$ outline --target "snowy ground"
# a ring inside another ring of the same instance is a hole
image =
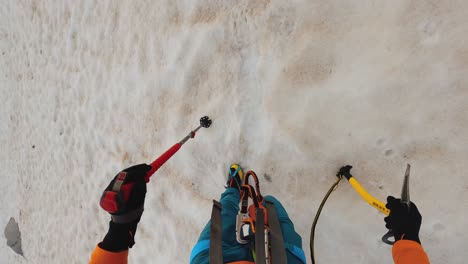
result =
[[[466,1],[338,1],[279,0],[203,1],[184,0],[150,1],[30,1],[4,0],[0,6],[0,146],[1,182],[0,229],[4,228],[12,216],[17,220],[22,233],[24,259],[0,241],[0,263],[86,263],[93,248],[106,234],[109,217],[97,206],[101,191],[118,170],[137,163],[150,162],[197,125],[199,117],[207,114],[215,121],[211,129],[204,129],[158,172],[149,184],[146,209],[137,236],[137,244],[130,252],[130,263],[187,263],[192,247],[210,215],[211,201],[222,193],[228,164],[238,162],[261,175],[263,193],[274,195],[283,202],[303,239],[303,246],[309,258],[309,235],[312,219],[324,194],[335,179],[334,175],[340,166],[352,163],[355,176],[373,195],[383,200],[390,194],[399,195],[406,163],[412,163],[411,199],[418,205],[423,216],[421,239],[432,263],[466,263],[468,181],[466,177],[466,161],[468,157],[468,50]],[[344,180],[327,203],[317,229],[316,250],[318,263],[392,263],[390,247],[381,243],[380,238],[385,232],[383,216],[364,202]]]

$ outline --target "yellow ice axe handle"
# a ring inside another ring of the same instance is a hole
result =
[[[341,168],[337,175],[339,177],[343,176],[344,177],[348,180],[351,185],[365,201],[378,210],[384,214],[388,216],[390,214],[390,210],[386,208],[385,204],[368,193],[359,183],[350,173],[352,166],[348,165]]]

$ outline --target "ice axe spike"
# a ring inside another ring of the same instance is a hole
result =
[[[401,203],[406,205],[409,213],[411,206],[411,204],[409,190],[409,181],[411,165],[407,163],[407,166],[404,178],[401,195]],[[392,230],[389,230],[382,238],[383,242],[389,245],[393,245],[395,243],[396,239]],[[393,241],[389,239],[393,237]]]
[[[200,119],[200,124],[196,129],[192,131],[185,137],[179,142],[175,144],[169,149],[149,165],[153,168],[146,174],[145,180],[147,182],[149,182],[151,176],[168,160],[181,148],[183,144],[191,138],[194,138],[196,133],[199,129],[203,127],[206,128],[210,127],[212,123],[211,119],[207,116],[205,116]]]

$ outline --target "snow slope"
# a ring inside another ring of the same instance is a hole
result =
[[[196,126],[201,115],[209,115],[214,121],[212,128],[203,130],[157,173],[149,184],[146,207],[129,263],[187,263],[191,249],[210,214],[212,200],[222,192],[228,165],[236,161],[262,175],[262,193],[274,195],[283,202],[303,239],[303,246],[308,257],[310,225],[319,204],[341,165],[351,164],[357,179],[375,196],[383,200],[390,194],[399,195],[406,163],[412,163],[411,196],[423,215],[421,239],[432,263],[466,263],[468,181],[465,174],[468,155],[468,90],[467,1],[316,1],[298,0],[214,1],[173,0],[163,1],[28,1],[4,0],[0,6],[0,147],[1,183],[0,227],[4,229],[11,216],[17,220],[21,229],[24,258],[15,254],[4,242],[0,242],[0,263],[86,263],[93,248],[105,235],[109,218],[98,206],[99,197],[109,180],[120,170],[133,164],[151,161]],[[381,243],[380,238],[385,232],[383,216],[364,202],[346,182],[342,182],[325,207],[317,229],[316,250],[318,263],[392,263],[391,248]]]

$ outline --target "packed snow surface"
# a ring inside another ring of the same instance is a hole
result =
[[[0,146],[1,182],[0,228],[4,228],[12,216],[19,222],[24,258],[8,247],[5,239],[0,244],[0,263],[86,263],[93,249],[106,233],[110,217],[97,204],[102,191],[118,171],[136,163],[150,162],[196,127],[202,115],[213,118],[212,128],[200,130],[149,182],[145,212],[129,259],[130,263],[187,263],[191,249],[210,215],[212,201],[222,193],[229,164],[235,161],[260,175],[263,193],[273,195],[282,201],[303,240],[303,247],[308,257],[310,227],[318,206],[342,165],[351,164],[356,178],[372,195],[384,201],[388,195],[399,196],[406,164],[412,164],[410,195],[424,216],[420,237],[432,263],[467,263],[468,186],[466,163],[468,156],[468,36],[468,1],[363,1],[257,0],[221,1],[217,0],[115,1],[103,0],[33,1],[4,0],[0,6]],[[316,251],[318,263],[392,263],[391,248],[379,240],[386,231],[382,214],[365,203],[347,182],[343,180],[323,210],[316,232]]]

